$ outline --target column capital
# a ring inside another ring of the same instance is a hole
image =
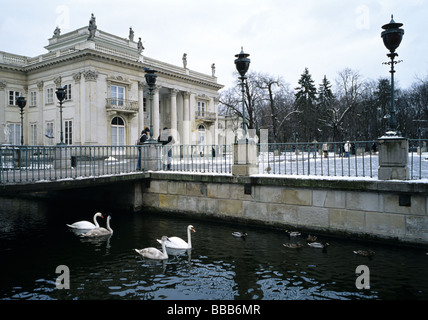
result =
[[[39,91],[42,91],[43,90],[44,82],[41,80],[37,82],[37,86]]]
[[[173,89],[170,89],[170,94],[171,96],[175,96],[181,91],[175,88],[171,88]]]

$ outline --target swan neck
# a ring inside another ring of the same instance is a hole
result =
[[[188,241],[188,245],[189,247],[193,246],[191,244],[191,229],[188,228],[187,231]]]
[[[165,255],[167,255],[166,246],[165,241],[166,243],[165,239],[163,242],[162,240],[162,247],[164,256]]]
[[[107,230],[111,232],[112,234],[113,232],[113,231],[110,226],[110,219],[107,219]]]
[[[99,227],[99,225],[97,219],[97,214],[95,214],[93,218],[94,223],[97,228]]]

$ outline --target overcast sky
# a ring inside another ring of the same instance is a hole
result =
[[[276,77],[280,76],[294,88],[306,66],[318,86],[325,74],[333,84],[338,72],[348,67],[358,71],[365,78],[376,80],[381,77],[389,77],[389,67],[381,63],[387,60],[385,47],[380,36],[382,25],[388,23],[392,13],[395,21],[403,23],[405,32],[403,40],[397,51],[402,62],[396,68],[396,79],[400,87],[407,88],[418,78],[428,77],[428,0],[383,0],[379,1],[309,0],[150,0],[86,0],[58,1],[1,0],[0,19],[0,50],[33,57],[47,52],[44,48],[57,25],[65,33],[87,25],[92,12],[95,16],[98,28],[103,31],[127,38],[130,25],[135,33],[135,39],[142,38],[145,49],[143,55],[182,67],[182,54],[187,52],[188,68],[211,75],[211,64],[215,62],[217,81],[229,88],[234,82],[234,55],[240,52],[241,45],[250,56],[252,71],[264,72]]]

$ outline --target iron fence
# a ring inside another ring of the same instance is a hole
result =
[[[428,178],[428,155],[427,144],[428,140],[424,139],[408,139],[409,147],[409,161],[410,179],[419,179]]]
[[[233,162],[233,145],[166,145],[156,144],[137,146],[26,146],[6,145],[0,146],[0,181],[1,185],[93,177],[133,173],[151,170],[164,170],[178,172],[192,172],[216,174],[231,174]],[[315,142],[306,143],[259,144],[258,153],[259,174],[268,174],[285,176],[300,175],[305,176],[358,177],[377,179],[379,160],[377,141],[328,142],[330,143]],[[428,161],[427,140],[417,139],[409,139],[409,160],[410,180],[428,178]],[[150,152],[156,153],[155,158]]]
[[[132,173],[151,170],[168,170],[182,172],[198,172],[230,174],[232,165],[232,146],[224,145],[181,145],[163,146],[159,144],[147,145],[138,146],[28,146],[6,145],[0,147],[0,184],[34,183],[32,182],[96,177]],[[156,156],[151,155],[152,151]]]
[[[292,175],[323,176],[362,177],[377,177],[378,160],[377,151],[377,141],[348,141],[346,142],[332,142],[324,143],[320,142],[302,143],[260,144],[259,161],[259,172],[267,174]]]

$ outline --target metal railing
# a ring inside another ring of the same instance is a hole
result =
[[[428,150],[427,148],[428,144],[428,140],[424,139],[408,139],[409,147],[409,161],[410,179],[419,179],[428,178]]]
[[[377,147],[377,141],[352,141],[348,142],[334,142],[324,143],[320,142],[304,143],[260,144],[259,161],[259,172],[266,174],[293,175],[322,176],[365,177],[377,177],[378,162]]]
[[[22,183],[29,183],[41,181],[50,181],[66,179],[75,179],[80,178],[122,174],[136,171],[136,165],[138,158],[138,149],[134,146],[2,146],[0,149],[0,178],[1,184]]]
[[[232,172],[233,156],[233,145],[173,145],[171,146],[164,146],[163,159],[162,157],[163,165],[162,169],[184,172],[218,173],[228,174]],[[170,160],[164,160],[168,158],[168,152],[170,152],[171,156]],[[168,161],[170,162],[170,166],[168,166]]]
[[[27,183],[31,183],[43,181],[50,181],[87,178],[124,174],[152,170],[168,170],[180,172],[220,173],[225,174],[231,173],[232,162],[232,146],[223,145],[180,145],[164,146],[157,144],[151,146],[147,144],[140,146],[28,146],[6,145],[0,147],[0,185]],[[150,147],[155,148],[154,152],[157,156],[150,160]]]
[[[231,174],[233,163],[233,145],[148,145],[138,146],[24,146],[8,145],[0,146],[0,185],[87,178],[126,174],[152,170],[162,170],[178,172],[191,172],[217,174]],[[345,177],[349,178],[358,177],[378,179],[379,158],[376,141],[352,141],[348,142],[320,143],[322,142],[303,143],[260,144],[258,155],[259,174],[290,176],[297,175],[304,176]],[[409,143],[409,163],[410,179],[415,180],[428,178],[428,161],[427,140],[411,139]],[[157,156],[152,156],[153,149]]]

